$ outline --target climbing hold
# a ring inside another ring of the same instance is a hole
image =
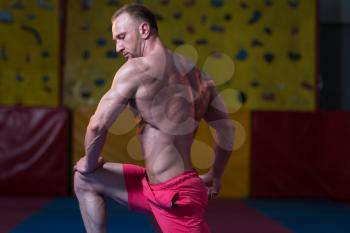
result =
[[[237,98],[242,105],[246,103],[247,99],[247,96],[245,92],[241,91],[239,91],[239,93],[237,97]]]
[[[48,82],[49,80],[49,76],[45,74],[45,75],[42,76],[42,81],[44,82]]]
[[[241,1],[240,6],[242,9],[247,9],[249,7],[247,3],[246,2],[242,2]]]
[[[101,87],[105,85],[105,80],[101,78],[97,79],[96,78],[95,82],[94,82],[97,87]]]
[[[270,27],[264,27],[264,32],[269,35],[272,35],[272,31]]]
[[[80,93],[82,98],[85,99],[89,99],[92,95],[91,91],[85,90],[86,91],[81,91],[81,93]]]
[[[43,90],[47,93],[52,93],[52,88],[49,86],[45,85],[43,88]]]
[[[264,59],[267,63],[271,64],[273,61],[275,57],[273,53],[269,52],[266,52],[264,55]]]
[[[197,39],[195,43],[198,45],[204,45],[208,44],[208,40],[203,38],[199,39]]]
[[[39,30],[34,29],[34,28],[27,25],[22,25],[19,27],[23,30],[28,32],[32,35],[33,35],[38,45],[39,43],[39,45],[42,44],[42,39],[39,32],[37,31]]]
[[[85,61],[86,60],[90,58],[90,54],[89,50],[86,49],[82,51],[82,57]]]
[[[26,17],[28,20],[32,20],[36,19],[36,15],[34,14],[27,14]]]
[[[184,4],[186,7],[191,7],[195,5],[196,1],[197,0],[186,0]]]
[[[108,2],[108,6],[118,6],[120,4],[119,1],[120,0],[109,0]]]
[[[288,54],[289,59],[293,61],[299,61],[302,57],[302,55],[300,53],[292,51],[289,51]]]
[[[202,15],[201,18],[201,24],[205,24],[207,21],[207,15]]]
[[[0,59],[5,60],[3,61],[7,61],[8,57],[7,53],[7,49],[5,47],[1,47],[0,52]]]
[[[97,46],[102,47],[106,45],[107,44],[107,40],[104,38],[98,38],[96,41]]]
[[[232,14],[228,13],[224,15],[224,17],[225,21],[231,21],[232,19]]]
[[[297,8],[299,5],[299,1],[297,0],[288,0],[288,4],[290,8]]]
[[[253,39],[253,41],[251,43],[251,47],[263,47],[264,43],[263,45],[263,41],[262,43],[261,41],[257,39]]]
[[[254,11],[251,17],[248,21],[248,24],[253,24],[259,21],[261,17],[261,12],[257,10],[255,11]]]
[[[48,50],[43,50],[45,51],[42,51],[41,55],[44,59],[45,58],[49,57],[49,51]]]
[[[276,100],[276,97],[274,93],[270,92],[266,92],[262,93],[262,96],[261,96],[263,100],[268,102],[272,102]]]
[[[169,4],[170,0],[160,0],[161,5],[165,6]]]
[[[31,62],[31,55],[28,51],[25,56],[25,61],[27,64]]]
[[[37,4],[41,9],[48,10],[53,10],[54,8],[52,3],[47,1],[48,0],[37,0]]]
[[[173,16],[174,19],[180,19],[182,16],[183,15],[182,12],[178,11],[174,13]]]
[[[154,14],[155,16],[157,21],[162,21],[164,18],[162,15],[155,13]]]
[[[273,6],[273,1],[271,0],[265,0],[265,6],[269,7]]]
[[[252,80],[250,84],[251,86],[255,88],[260,86],[260,82],[257,80]]]
[[[300,33],[298,32],[300,31],[298,27],[297,26],[293,26],[295,27],[292,27],[290,33],[292,36],[295,36]]]
[[[23,77],[19,72],[18,74],[17,72],[15,77],[17,82],[21,82],[25,79]]]
[[[0,11],[0,22],[3,23],[10,24],[14,22],[14,18],[11,12],[5,11]]]
[[[213,24],[210,29],[212,32],[225,32],[225,28],[221,25],[217,24]]]
[[[236,55],[236,59],[240,61],[243,61],[247,59],[248,58],[248,54],[247,50],[242,48],[243,49],[240,49],[238,53]]]
[[[81,6],[82,10],[90,10],[92,6],[92,0],[82,0],[82,5]]]
[[[313,91],[314,89],[314,85],[311,84],[307,81],[303,81],[302,80],[301,85],[305,90],[309,91]]]
[[[173,45],[177,45],[177,46],[181,45],[185,43],[183,39],[178,38],[174,38],[173,40],[172,38],[172,43]]]
[[[224,5],[224,1],[222,0],[211,0],[211,4],[212,6],[217,8],[218,7],[222,7]]]
[[[194,26],[192,25],[188,25],[186,29],[186,31],[190,34],[195,34],[196,30]]]
[[[106,57],[110,59],[116,59],[118,56],[117,52],[114,50],[108,50],[106,53]]]
[[[16,1],[12,4],[12,7],[18,10],[22,10],[25,9],[25,4],[24,6],[23,1],[18,0]]]

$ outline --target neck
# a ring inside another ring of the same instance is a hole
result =
[[[142,51],[142,56],[144,57],[156,52],[160,50],[166,49],[165,48],[165,47],[162,41],[161,41],[159,36],[152,36],[147,40],[145,40]]]

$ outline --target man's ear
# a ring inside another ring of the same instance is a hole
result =
[[[150,36],[151,30],[150,25],[148,23],[144,22],[140,24],[139,28],[139,32],[141,36],[141,38],[146,39]]]

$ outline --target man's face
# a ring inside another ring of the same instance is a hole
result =
[[[113,39],[116,44],[116,51],[121,54],[127,59],[141,56],[141,48],[142,40],[140,36],[139,29],[138,20],[136,20],[131,17],[126,13],[122,13],[113,21],[112,26],[112,33]]]

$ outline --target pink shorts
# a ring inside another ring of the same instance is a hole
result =
[[[151,213],[154,215],[162,231],[166,233],[178,233],[182,232],[201,233],[205,233],[210,232],[208,227],[203,217],[204,212],[208,204],[207,189],[195,170],[187,171],[162,183],[156,184],[152,184],[148,182],[145,170],[143,167],[128,164],[124,164],[123,167],[125,182],[128,193],[128,204],[130,209]]]

